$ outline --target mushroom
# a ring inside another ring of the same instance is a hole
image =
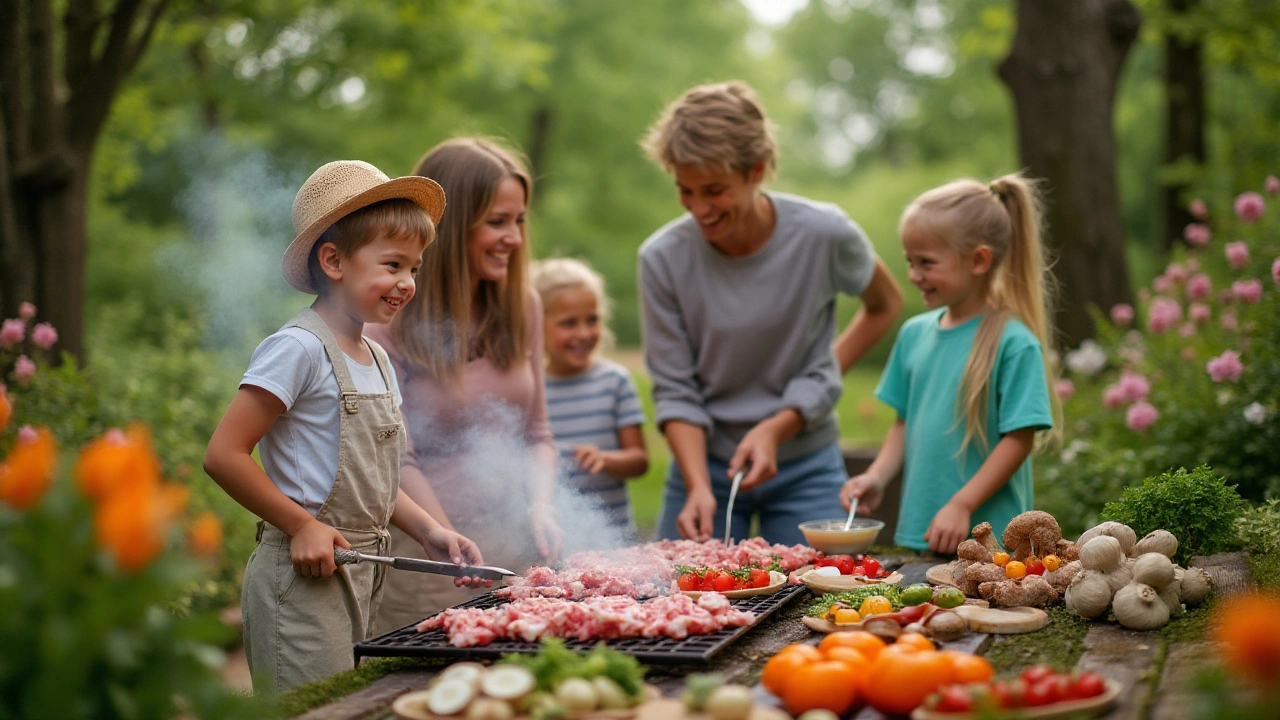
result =
[[[1178,545],[1177,538],[1167,530],[1157,529],[1147,534],[1126,552],[1130,557],[1137,558],[1145,554],[1155,552],[1171,558],[1177,553]]]
[[[971,538],[962,542],[957,549],[957,554],[961,559],[989,563],[993,561],[994,553],[991,549],[976,540]]]
[[[1111,602],[1113,593],[1104,574],[1091,570],[1083,570],[1065,591],[1064,601],[1067,608],[1074,613],[1084,618],[1091,619],[1101,616]]]
[[[1213,583],[1209,575],[1202,569],[1198,567],[1191,567],[1184,570],[1182,582],[1180,588],[1180,600],[1189,607],[1194,607],[1200,604],[1211,591]]]
[[[1057,598],[1057,593],[1042,576],[1030,575],[1018,580],[1008,579],[1001,582],[984,582],[979,587],[981,596],[989,601],[1004,607],[1037,607]]]
[[[1062,539],[1061,529],[1053,515],[1043,511],[1032,510],[1014,517],[1005,528],[1002,538],[1004,546],[1008,548],[1013,557],[1020,560],[1038,554],[1056,551],[1058,541]]]
[[[1122,554],[1127,554],[1137,541],[1136,533],[1129,526],[1113,521],[1106,521],[1086,531],[1080,537],[1075,544],[1082,548],[1088,541],[1100,535],[1114,537],[1119,541]]]
[[[1078,575],[1082,572],[1082,564],[1077,560],[1066,563],[1056,570],[1044,573],[1044,577],[1055,590],[1060,594],[1064,592]]]
[[[1167,624],[1170,617],[1168,606],[1161,599],[1155,589],[1148,585],[1135,582],[1127,585],[1117,592],[1113,600],[1112,605],[1117,621],[1126,628],[1143,631],[1158,629]]]
[[[1133,578],[1135,582],[1144,583],[1158,590],[1162,589],[1171,583],[1175,577],[1175,569],[1173,564],[1167,556],[1156,552],[1149,552],[1138,557],[1132,569]]]

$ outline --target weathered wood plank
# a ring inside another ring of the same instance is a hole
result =
[[[1255,588],[1248,560],[1248,552],[1220,553],[1209,556],[1193,556],[1188,565],[1202,568],[1210,577],[1214,584],[1215,592],[1224,596],[1230,595]]]
[[[376,681],[366,687],[332,703],[314,709],[300,716],[296,716],[295,720],[371,720],[391,717],[390,707],[395,698],[407,692],[425,688],[429,679],[435,674],[433,671],[417,670],[395,672]]]
[[[1151,690],[1150,683],[1156,656],[1163,646],[1163,640],[1158,632],[1145,633],[1128,630],[1112,623],[1095,622],[1083,641],[1084,651],[1077,664],[1076,671],[1090,671],[1121,684],[1123,689],[1111,711],[1103,716],[1106,720],[1141,720]]]
[[[1192,687],[1193,680],[1197,672],[1207,664],[1213,655],[1212,644],[1204,641],[1169,644],[1159,686],[1149,717],[1153,720],[1187,720],[1193,716],[1196,695]]]

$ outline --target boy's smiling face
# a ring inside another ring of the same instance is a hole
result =
[[[415,294],[417,274],[421,265],[422,244],[416,237],[408,236],[395,238],[380,233],[375,239],[357,249],[351,256],[340,259],[338,277],[331,276],[330,290],[341,303],[346,313],[360,323],[389,323],[395,315]]]

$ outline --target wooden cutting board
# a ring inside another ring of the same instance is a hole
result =
[[[1048,614],[1039,608],[1025,607],[1006,608],[998,609],[963,605],[952,610],[967,620],[971,630],[975,632],[998,634],[1020,634],[1038,631],[1046,626],[1049,620]]]
[[[958,561],[953,562],[934,566],[929,568],[926,572],[926,579],[930,582],[936,585],[944,585],[956,587],[952,574],[952,569]]]
[[[648,701],[638,706],[635,720],[712,720],[712,716],[706,713],[700,713],[689,712],[681,700],[669,699],[662,699]],[[779,708],[765,705],[757,702],[752,708],[746,720],[791,720],[791,716]]]

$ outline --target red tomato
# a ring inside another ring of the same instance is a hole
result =
[[[701,591],[712,591],[715,578],[721,575],[720,571],[714,570],[708,570],[701,575],[698,590]]]
[[[1028,685],[1034,684],[1055,675],[1053,669],[1046,665],[1036,665],[1023,670],[1020,675],[1020,679]]]
[[[1106,685],[1104,680],[1097,674],[1090,672],[1085,672],[1075,678],[1071,688],[1070,696],[1074,699],[1084,699],[1094,697],[1103,694],[1106,690]]]
[[[717,592],[725,592],[734,589],[736,581],[734,577],[727,573],[717,573],[717,575],[711,582],[711,589]]]
[[[867,556],[862,559],[861,565],[863,569],[863,574],[868,577],[879,577],[883,570],[880,562],[869,556]]]
[[[1038,560],[1031,560],[1026,565],[1026,575],[1044,575],[1046,569],[1042,562]]]
[[[842,575],[853,575],[856,567],[854,559],[850,556],[846,555],[835,556],[836,567],[840,570]]]
[[[833,555],[830,557],[819,557],[814,560],[814,567],[837,567],[836,562]]]
[[[687,573],[680,575],[677,579],[677,585],[680,591],[698,591],[700,583],[700,579],[695,573]]]
[[[1053,676],[1027,685],[1026,693],[1026,705],[1036,707],[1054,703],[1059,700],[1057,684]]]
[[[770,580],[769,572],[760,568],[755,568],[751,570],[751,574],[749,586],[755,588],[768,587]]]
[[[938,712],[971,712],[974,708],[974,701],[967,688],[962,685],[949,685],[942,688],[939,700],[935,708]]]
[[[1025,685],[1020,679],[1010,682],[997,681],[991,685],[991,694],[1001,709],[1014,709],[1026,706]]]

